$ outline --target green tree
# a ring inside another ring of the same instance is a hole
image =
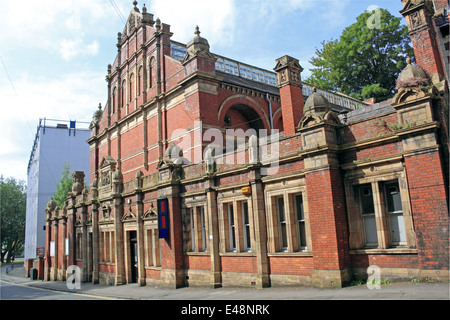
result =
[[[316,56],[311,58],[310,62],[313,66],[310,78],[306,82],[331,91],[338,91],[353,97],[361,99],[375,98],[379,101],[386,99],[394,94],[396,80],[401,72],[406,66],[406,60],[408,56],[413,58],[414,53],[410,43],[407,27],[401,24],[401,19],[394,16],[384,9],[378,9],[371,12],[365,12],[358,16],[355,23],[345,29],[338,40],[332,40],[322,43],[322,49],[316,51]]]
[[[65,162],[65,166],[62,172],[55,194],[53,195],[53,199],[57,204],[60,208],[62,208],[67,199],[67,193],[71,192],[72,190],[73,181],[70,176],[70,164],[66,163]]]
[[[6,263],[10,262],[15,255],[23,250],[25,235],[26,205],[26,187],[24,181],[18,181],[13,178],[9,178],[5,180],[3,176],[0,176],[0,222],[1,260],[2,264],[6,255]]]

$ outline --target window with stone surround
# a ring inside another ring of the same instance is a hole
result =
[[[129,82],[129,100],[130,102],[134,100],[135,98],[135,75],[133,73],[130,75]]]
[[[137,88],[137,96],[138,96],[142,95],[143,91],[143,78],[144,70],[142,66],[139,69],[138,75]]]
[[[220,242],[221,252],[251,252],[252,240],[252,227],[253,229],[252,221],[251,208],[247,199],[243,200],[240,199],[230,202],[220,204],[221,210],[219,210],[220,238]]]
[[[207,217],[204,206],[194,206],[184,209],[184,215],[185,224],[184,236],[185,252],[207,252]]]
[[[235,223],[234,214],[233,203],[228,203],[224,206],[226,206],[226,212],[228,223],[228,227],[226,231],[228,235],[228,249],[227,251],[235,252],[236,250],[236,235],[235,237],[236,231],[236,227]]]
[[[126,80],[123,80],[121,88],[121,108],[125,107],[127,103],[127,99],[126,97],[127,93],[127,89]]]
[[[292,189],[281,191],[267,192],[268,234],[268,249],[270,253],[285,252],[285,253],[306,252],[311,251],[311,239],[309,229],[309,220],[307,211],[305,207],[306,202],[304,190]]]
[[[145,229],[144,236],[146,256],[145,265],[149,267],[160,267],[160,252],[159,243],[158,228],[148,228],[150,229]]]
[[[350,249],[378,249],[401,248],[415,248],[416,245],[410,208],[408,192],[403,175],[391,175],[383,177],[372,177],[360,179],[351,183],[351,185],[347,184],[347,194],[350,241]]]
[[[101,262],[107,262],[114,263],[115,261],[115,248],[114,235],[114,231],[104,231],[100,232],[100,252]]]
[[[147,82],[148,88],[152,88],[156,83],[156,78],[155,80],[156,72],[156,59],[153,57],[151,57],[149,61],[148,74],[148,78]]]
[[[118,94],[117,87],[114,87],[112,94],[112,103],[111,114],[113,114],[115,113],[117,109],[118,99]]]
[[[76,256],[75,254],[76,259],[82,259],[82,249],[81,251],[82,245],[82,234],[81,232],[77,232],[75,233],[76,237],[76,251],[75,249]]]

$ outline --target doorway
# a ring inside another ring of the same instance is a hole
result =
[[[138,270],[137,247],[137,238],[136,231],[130,231],[129,234],[130,243],[129,241],[130,249],[130,265],[131,277],[130,282],[133,283],[137,283]]]

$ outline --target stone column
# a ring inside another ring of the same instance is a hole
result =
[[[221,274],[221,264],[219,252],[220,252],[219,243],[219,234],[218,217],[217,198],[216,191],[213,189],[214,185],[214,180],[210,178],[207,182],[206,191],[207,189],[207,211],[208,215],[207,223],[208,221],[209,241],[208,250],[210,255],[211,265],[211,287],[216,288],[221,287],[222,283]]]
[[[50,257],[50,246],[51,236],[52,226],[50,218],[51,217],[51,213],[47,208],[46,211],[46,215],[47,213],[46,222],[46,236],[45,251],[44,272],[44,281],[49,281],[50,279],[51,258]]]
[[[74,207],[75,199],[76,198],[70,198],[69,201],[69,205],[67,210],[68,214],[67,221],[67,234],[69,241],[69,246],[68,265],[76,265],[76,247],[75,226],[75,222],[76,208]]]
[[[89,260],[88,253],[88,237],[86,221],[87,211],[87,207],[84,205],[80,208],[81,210],[81,258],[83,262],[83,265],[81,269],[81,281],[83,282],[87,282],[88,280],[88,258]]]
[[[99,254],[100,256],[99,247],[99,237],[98,220],[98,216],[99,212],[98,205],[94,200],[92,203],[92,221],[93,243],[93,259],[92,268],[93,266],[92,275],[92,283],[97,284],[99,283]],[[95,193],[93,189],[94,194],[95,196]]]
[[[267,233],[265,217],[266,216],[265,211],[264,192],[261,180],[259,176],[259,172],[255,170],[254,173],[254,180],[251,181],[252,202],[253,212],[253,217],[255,236],[255,243],[253,247],[255,249],[257,256],[257,280],[256,287],[260,289],[270,286],[269,269],[267,251]]]
[[[138,278],[137,282],[139,286],[145,286],[146,284],[145,262],[144,258],[145,254],[144,249],[145,246],[144,241],[144,234],[142,217],[143,213],[143,199],[144,195],[140,192],[136,192],[136,208],[137,208],[136,212],[137,234],[137,246],[138,254],[137,252],[138,262]]]
[[[66,243],[65,240],[67,232],[67,218],[62,218],[61,221],[62,228],[62,232],[63,238],[62,236],[63,245],[62,247],[63,249],[61,253],[62,259],[61,273],[64,281],[66,279],[67,261],[67,259],[65,253],[66,248],[65,247]]]
[[[114,223],[114,231],[115,239],[112,241],[115,241],[115,253],[114,251],[115,259],[115,286],[125,284],[124,256],[124,238],[123,225],[121,219],[123,212],[122,197],[118,196],[113,199]]]
[[[54,248],[54,262],[52,267],[50,270],[50,280],[55,281],[57,280],[58,272],[58,245],[59,244],[58,237],[58,228],[59,228],[58,224],[58,220],[55,216],[55,218],[52,223],[53,230]],[[57,210],[56,213],[54,214],[57,214]]]

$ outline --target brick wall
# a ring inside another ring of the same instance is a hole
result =
[[[280,88],[280,98],[282,102],[283,126],[285,135],[292,135],[296,133],[296,129],[299,123],[303,116],[303,107],[304,105],[302,89],[300,87],[289,85]]]
[[[417,244],[419,252],[420,269],[441,269],[448,270],[449,266],[449,226],[448,207],[446,189],[442,172],[442,164],[438,152],[430,152],[425,154],[421,154],[405,157],[405,162],[408,179],[412,211],[414,216],[415,230],[417,237]]]
[[[307,189],[312,242],[315,270],[341,270],[349,267],[347,219],[346,221],[345,205],[344,190],[341,177],[338,169],[331,169],[307,173],[305,176]]]
[[[271,256],[273,257],[269,257],[270,272],[271,274],[290,275],[306,275],[310,276],[314,268],[313,257],[295,257],[291,256],[285,257],[275,257]]]
[[[418,258],[418,254],[397,254],[393,255],[381,254],[351,254],[351,263],[352,267],[359,268],[367,268],[372,265],[375,265],[384,268],[419,268]]]
[[[224,272],[233,272],[252,273],[256,273],[257,269],[256,262],[256,257],[231,256],[222,256],[220,260],[223,273]]]

